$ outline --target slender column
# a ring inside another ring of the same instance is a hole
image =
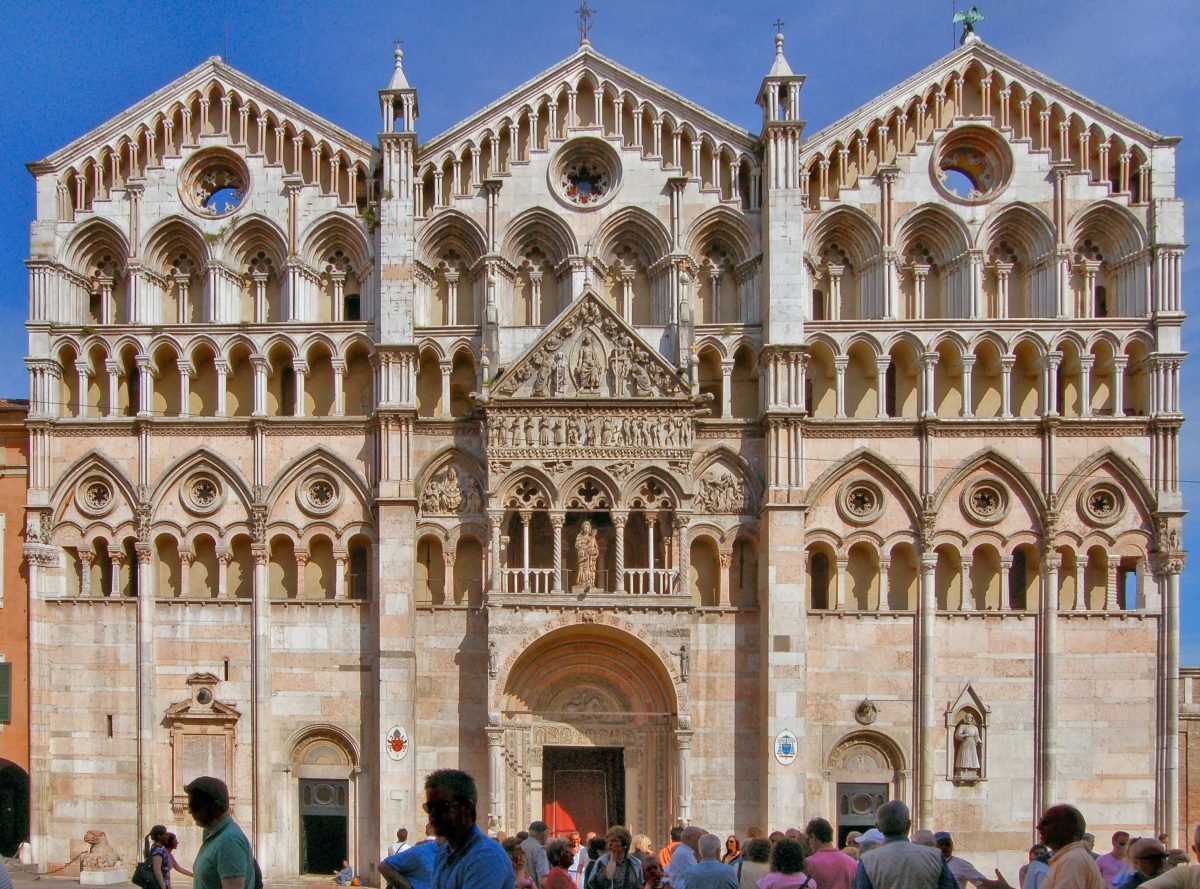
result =
[[[1087,579],[1086,573],[1087,561],[1082,559],[1077,554],[1075,569],[1075,596],[1074,611],[1088,611],[1087,589],[1086,585]]]
[[[524,585],[523,590],[526,594],[530,592],[530,528],[532,516],[532,512],[523,510],[519,513],[522,526],[522,573]]]
[[[552,593],[562,593],[565,587],[563,580],[563,561],[562,557],[563,539],[563,530],[565,523],[565,515],[558,511],[550,513],[550,520],[553,530],[553,564]]]
[[[503,736],[504,730],[500,726],[489,725],[485,730],[487,737],[489,761],[489,778],[487,828],[500,824],[502,819],[502,792],[504,771],[503,766]]]
[[[835,388],[836,402],[836,409],[835,416],[838,418],[846,418],[845,401],[845,383],[846,371],[849,361],[849,356],[836,356],[834,360],[836,376],[836,384]]]
[[[690,554],[686,545],[686,533],[690,521],[688,516],[675,514],[674,518],[675,542],[677,557],[677,565],[678,577],[675,589],[669,592],[682,593],[687,592],[688,577],[690,570]]]
[[[1113,415],[1120,418],[1125,416],[1125,405],[1124,401],[1125,389],[1125,372],[1128,362],[1128,356],[1120,355],[1113,358],[1112,386],[1113,390]]]
[[[265,356],[251,356],[251,363],[253,371],[253,403],[252,412],[254,416],[266,416],[267,362]]]
[[[227,382],[230,366],[228,362],[222,359],[218,359],[214,361],[214,367],[217,377],[217,398],[216,415],[219,417],[224,417],[228,415],[227,410]]]
[[[233,553],[227,548],[220,548],[217,553],[218,566],[217,573],[218,586],[217,587],[217,597],[223,599],[228,598],[229,594],[228,589],[228,568],[233,559]]]
[[[294,408],[293,415],[297,417],[305,417],[305,381],[308,369],[307,361],[295,360],[293,364],[294,388]]]
[[[1116,554],[1109,554],[1106,567],[1106,591],[1104,609],[1109,612],[1118,610],[1118,585],[1120,561],[1120,556]]]
[[[835,610],[842,611],[846,610],[846,582],[848,562],[848,558],[840,557],[836,558],[837,582],[837,593],[835,606]]]
[[[678,789],[677,804],[677,817],[681,823],[687,824],[690,819],[690,749],[693,731],[682,729],[675,729],[675,735],[678,763],[677,785]]]
[[[918,690],[914,748],[918,751],[919,764],[916,795],[917,811],[914,823],[929,829],[933,819],[933,789],[936,770],[933,738],[934,728],[934,673],[936,665],[935,634],[936,602],[935,576],[937,559],[936,553],[924,551],[921,555],[920,595],[916,645],[919,655],[915,664],[916,672],[914,687]]]
[[[89,366],[87,360],[76,360],[75,365],[77,380],[76,416],[81,418],[89,416],[88,394],[89,372]]]
[[[122,594],[121,590],[123,577],[122,576],[122,569],[126,562],[126,555],[124,550],[109,548],[110,564],[110,597],[120,597]]]
[[[335,599],[347,599],[346,580],[346,570],[348,559],[348,553],[344,551],[334,551],[335,567]]]
[[[333,416],[345,416],[345,399],[344,384],[345,362],[343,359],[333,359],[331,362],[333,373],[334,395]]]
[[[1162,790],[1160,794],[1163,808],[1162,827],[1173,840],[1179,836],[1178,810],[1179,784],[1179,708],[1180,573],[1183,569],[1182,555],[1177,552],[1165,567],[1166,594],[1163,610],[1165,620],[1163,664],[1159,671],[1163,678],[1163,724],[1160,730],[1162,749]]]
[[[722,402],[721,417],[728,418],[732,417],[731,407],[732,397],[731,389],[732,375],[734,364],[732,360],[721,360],[722,386]]]
[[[451,402],[451,390],[450,383],[452,368],[452,362],[448,360],[439,362],[441,385],[441,415],[444,417],[452,417]]]
[[[1044,366],[1042,408],[1043,416],[1059,416],[1062,407],[1058,403],[1058,373],[1062,358],[1062,353],[1057,351],[1047,353]]]
[[[628,514],[624,512],[613,512],[612,517],[615,536],[614,540],[615,582],[615,591],[620,592],[626,592],[625,579],[625,530],[628,518]]]
[[[502,512],[489,511],[488,518],[490,548],[489,552],[490,586],[492,593],[502,592],[501,555],[501,527],[503,516]]]
[[[723,550],[718,553],[720,570],[719,575],[718,606],[727,608],[730,604],[730,572],[732,564],[733,554],[731,550]]]
[[[1002,557],[1000,560],[1001,571],[1000,582],[1000,599],[998,611],[1005,612],[1012,610],[1011,570],[1014,560],[1012,557]]]
[[[921,416],[926,417],[936,416],[935,370],[938,362],[939,352],[924,352],[921,357],[921,370],[922,395]]]
[[[139,356],[135,361],[139,383],[138,402],[135,409],[139,416],[150,416],[153,411],[153,378],[151,359],[147,356]]]
[[[81,566],[80,589],[79,596],[85,598],[91,596],[91,570],[94,560],[94,554],[91,550],[85,549],[80,549],[77,553]]]
[[[967,354],[962,356],[961,362],[962,366],[962,382],[963,404],[961,416],[965,418],[970,418],[974,417],[973,406],[973,370],[976,360],[975,354]]]
[[[657,513],[652,511],[647,511],[643,514],[645,519],[647,527],[648,551],[649,585],[649,592],[652,594],[657,592],[654,573],[655,569],[655,563],[654,532],[657,519]]]
[[[306,582],[306,567],[310,559],[309,551],[303,550],[295,550],[296,570],[296,599],[307,599]]]
[[[878,611],[883,612],[890,611],[890,559],[881,559],[879,565],[879,592]]]
[[[1001,413],[1004,418],[1012,418],[1011,402],[1012,382],[1012,372],[1016,358],[1012,355],[1006,355],[1001,357],[1002,376],[1002,408]]]
[[[1080,416],[1087,417],[1092,416],[1091,391],[1091,375],[1095,358],[1091,355],[1079,357],[1080,369]]]
[[[179,553],[181,564],[179,598],[186,599],[190,597],[190,579],[191,569],[195,560],[195,555],[193,551],[189,549],[180,549]]]
[[[119,362],[115,360],[107,360],[105,363],[108,379],[108,404],[107,417],[113,417],[118,415],[118,378],[121,367]]]
[[[890,356],[885,355],[877,359],[876,363],[877,381],[877,417],[884,418],[888,416],[886,400],[886,391],[887,371],[891,362]]]
[[[960,611],[981,610],[978,602],[976,602],[971,587],[971,574],[974,560],[970,558],[961,558],[960,563],[960,586],[961,590]]]
[[[1056,666],[1058,594],[1058,574],[1062,558],[1048,555],[1044,561],[1045,568],[1041,603],[1039,643],[1037,647],[1039,657],[1037,691],[1038,738],[1036,748],[1039,754],[1038,785],[1035,795],[1044,806],[1057,799],[1055,788],[1056,760]]]

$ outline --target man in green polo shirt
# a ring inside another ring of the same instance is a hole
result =
[[[193,865],[195,889],[255,889],[255,862],[248,839],[230,815],[228,788],[224,782],[214,777],[198,777],[183,788],[188,796],[188,808],[198,826],[203,827],[203,840]]]

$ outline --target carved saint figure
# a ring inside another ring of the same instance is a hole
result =
[[[552,366],[551,362],[546,360],[542,355],[538,355],[533,359],[536,369],[532,385],[532,395],[537,396],[544,396],[551,380]]]
[[[496,678],[498,671],[498,659],[496,643],[493,639],[488,641],[488,669],[490,678]]]
[[[980,733],[972,713],[966,713],[955,729],[956,748],[955,753],[955,774],[967,777],[978,777],[980,770]]]
[[[576,381],[579,389],[584,392],[596,392],[600,390],[604,368],[602,351],[594,336],[589,332],[584,334],[580,347],[576,372]]]
[[[568,375],[566,355],[560,349],[556,354],[554,359],[553,380],[553,393],[556,395],[562,395],[566,394]]]
[[[652,382],[648,372],[643,363],[635,361],[631,365],[629,373],[630,388],[633,395],[640,396],[646,396],[652,394],[653,390]]]
[[[575,544],[577,559],[577,587],[580,591],[589,592],[595,587],[599,548],[596,533],[590,521],[585,519],[575,539]]]
[[[681,679],[686,682],[688,680],[690,672],[690,649],[688,643],[684,641],[677,653],[679,659]]]

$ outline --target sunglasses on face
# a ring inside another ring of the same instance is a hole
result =
[[[454,806],[458,804],[458,801],[454,800],[449,801],[445,800],[435,800],[425,802],[422,806],[423,811],[427,814],[442,813],[447,811]]]

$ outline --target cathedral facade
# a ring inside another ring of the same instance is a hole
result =
[[[420,831],[423,774],[440,767],[465,767],[481,782],[480,820],[510,833],[541,817],[556,831],[623,823],[658,840],[681,821],[725,833],[799,825],[822,813],[844,833],[869,825],[882,800],[907,799],[919,827],[950,827],[976,860],[1026,846],[1040,807],[1061,800],[1079,804],[1092,825],[1181,832],[1178,822],[1179,392],[1183,210],[1175,191],[1174,142],[1084,98],[969,35],[959,49],[817,134],[803,130],[800,77],[787,64],[781,35],[758,93],[762,128],[749,133],[582,44],[577,52],[439,136],[417,139],[418,97],[397,54],[375,141],[362,141],[213,58],[31,169],[38,189],[30,252],[30,468],[25,553],[30,586],[32,839],[38,862],[67,861],[72,840],[101,827],[129,858],[151,823],[170,823],[196,849],[181,787],[196,774],[222,775],[267,874],[328,873],[346,857],[367,875],[399,824]]]

